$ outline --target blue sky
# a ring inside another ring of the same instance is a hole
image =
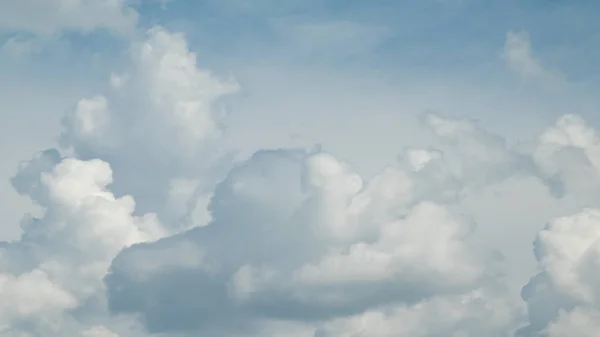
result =
[[[257,62],[268,59],[272,62],[326,63],[329,67],[340,62],[371,68],[384,64],[402,68],[407,67],[452,69],[457,67],[462,71],[470,67],[484,67],[494,62],[508,30],[526,30],[535,44],[537,52],[544,55],[544,61],[568,73],[576,79],[585,79],[585,71],[578,66],[594,59],[597,41],[595,13],[599,5],[592,1],[563,2],[555,1],[512,1],[494,2],[472,1],[263,1],[249,3],[242,1],[190,1],[176,0],[163,6],[157,1],[146,1],[136,6],[140,13],[141,28],[157,24],[185,32],[198,51],[207,57],[237,58],[247,62]],[[100,30],[83,36],[63,37],[83,50],[99,52],[115,52],[119,44]],[[312,39],[315,54],[299,55],[290,52],[294,43],[307,43]],[[317,39],[300,35],[312,33],[310,29],[302,30],[303,25],[330,31]],[[329,50],[318,41],[329,37],[332,46],[340,46],[332,41],[347,43],[346,48]],[[354,28],[354,33],[342,28],[335,29],[335,24],[345,24]],[[277,55],[285,59],[278,60]]]
[[[473,1],[288,1],[284,2],[260,1],[251,3],[240,1],[176,1],[167,5],[166,9],[153,5],[141,6],[142,22],[147,25],[158,23],[184,29],[204,53],[214,52],[252,59],[253,54],[258,58],[271,58],[274,50],[293,47],[286,31],[296,25],[314,25],[326,29],[328,24],[341,22],[351,24],[358,29],[371,30],[374,42],[368,43],[360,36],[353,42],[364,45],[364,49],[353,55],[345,55],[343,50],[321,50],[322,54],[299,62],[323,62],[323,54],[332,56],[332,64],[342,61],[361,64],[366,67],[374,67],[379,64],[392,65],[399,67],[439,68],[446,69],[457,67],[462,71],[469,67],[483,67],[494,60],[508,30],[527,30],[536,46],[536,51],[544,54],[546,62],[572,73],[573,78],[581,78],[586,73],[576,65],[592,60],[597,39],[595,32],[598,24],[594,14],[599,5],[592,1],[565,2],[553,1],[511,1],[495,2]],[[339,32],[330,39],[353,39],[348,32]]]
[[[577,83],[596,82],[596,75],[587,68],[598,56],[597,21],[594,17],[599,5],[592,1],[563,2],[555,1],[506,1],[500,2],[466,1],[261,1],[249,3],[242,1],[192,1],[176,0],[163,5],[158,1],[144,1],[133,5],[140,13],[139,20],[141,29],[158,24],[177,31],[183,31],[204,64],[226,71],[239,67],[258,65],[306,66],[353,71],[360,70],[376,74],[393,74],[396,78],[408,72],[417,72],[435,76],[442,74],[464,78],[471,76],[504,80],[503,63],[500,57],[507,31],[526,31],[535,47],[535,52],[548,68],[559,69],[569,81]],[[81,63],[83,67],[90,68],[89,58],[108,67],[118,59],[124,46],[121,38],[100,29],[82,34],[73,30],[62,32],[58,41],[53,41],[42,50],[26,59],[45,61],[42,68],[60,69]],[[7,36],[28,37],[28,32],[6,31]],[[8,64],[25,62],[5,56]]]
[[[600,122],[596,63],[600,56],[600,3],[592,1],[376,0],[214,0],[0,1],[0,154],[4,160],[0,170],[0,334],[12,337],[288,336],[301,337],[591,337],[600,327],[599,249]]]

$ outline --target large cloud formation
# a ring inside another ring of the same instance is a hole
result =
[[[452,119],[432,112],[422,116],[423,127],[445,144],[445,148],[405,148],[394,163],[367,181],[343,160],[321,149],[258,149],[253,155],[229,165],[227,154],[218,145],[224,119],[220,104],[223,98],[239,90],[235,81],[222,79],[199,67],[183,36],[153,27],[143,41],[131,42],[129,69],[112,74],[105,93],[81,99],[64,118],[59,149],[48,149],[21,165],[12,182],[18,192],[29,197],[42,211],[23,218],[21,240],[0,244],[0,330],[3,336],[247,336],[377,337],[592,336],[597,331],[600,308],[598,281],[600,210],[591,206],[600,177],[599,137],[581,117],[565,115],[533,141],[532,151],[517,148],[468,119]],[[589,205],[578,213],[549,220],[535,240],[534,253],[540,270],[522,290],[522,301],[516,300],[506,284],[501,253],[490,248],[475,235],[478,226],[464,202],[466,196],[517,176],[526,176],[546,185],[549,197]]]
[[[207,70],[196,68],[196,55],[188,49],[187,43],[182,34],[172,34],[159,26],[148,31],[146,40],[133,42],[129,52],[129,68],[119,73],[112,73],[106,93],[81,99],[63,120],[64,131],[60,138],[61,145],[79,159],[101,158],[110,163],[115,172],[115,189],[118,194],[132,193],[142,210],[157,212],[168,225],[182,217],[192,217],[196,203],[187,204],[192,196],[201,199],[205,189],[213,187],[215,171],[206,163],[211,160],[218,161],[215,141],[222,132],[223,107],[219,104],[221,97],[239,90],[235,81],[218,79]],[[198,173],[203,173],[201,182]]]

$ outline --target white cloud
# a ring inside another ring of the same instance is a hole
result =
[[[550,220],[534,242],[539,271],[523,289],[523,302],[516,302],[503,274],[507,269],[496,252],[476,235],[477,226],[464,197],[478,198],[477,190],[493,193],[498,185],[520,195],[522,176],[560,191],[553,200],[560,205],[566,195],[582,203],[592,201],[600,172],[597,132],[580,117],[565,115],[534,140],[531,153],[511,146],[504,137],[486,130],[473,120],[449,118],[431,112],[421,119],[443,147],[405,147],[396,162],[368,179],[341,158],[320,149],[295,149],[261,150],[233,165],[219,144],[223,131],[222,99],[239,90],[238,85],[199,68],[184,36],[159,27],[151,29],[143,40],[131,42],[128,67],[112,73],[103,92],[80,99],[63,119],[60,150],[46,150],[21,166],[12,181],[15,189],[41,207],[41,214],[26,216],[22,222],[23,236],[18,240],[0,244],[0,333],[9,336],[137,337],[156,333],[165,335],[342,337],[346,336],[511,337],[519,327],[521,336],[589,336],[595,328],[600,307],[598,269],[600,211],[593,207]],[[509,36],[508,60],[524,73],[536,73],[531,52],[521,36]],[[528,219],[529,214],[504,214],[502,220]],[[106,2],[105,6],[125,6],[121,2]],[[537,212],[515,207],[509,211]]]
[[[105,132],[110,125],[110,113],[107,99],[102,96],[98,96],[88,99],[81,99],[74,108],[72,116],[65,121],[68,125],[69,129],[73,132],[75,137],[81,138],[85,139],[89,137],[96,138],[91,141],[101,142]]]
[[[46,272],[37,269],[31,271],[17,276],[2,274],[0,276],[0,293],[3,300],[1,313],[2,319],[2,326],[9,326],[14,321],[29,319],[44,321],[57,313],[61,313],[66,310],[75,308],[77,304],[77,299],[71,294],[61,288],[50,280]]]
[[[518,74],[525,77],[533,77],[540,76],[545,71],[542,66],[539,60],[534,57],[528,34],[522,31],[518,32],[512,32],[512,31],[507,34],[504,49],[504,53],[503,55],[509,67]]]
[[[543,170],[543,163],[533,160],[538,150],[528,155],[511,149],[501,137],[489,133],[471,122],[428,115],[425,120],[437,135],[447,140],[462,169],[455,171],[445,164],[439,150],[407,149],[398,166],[389,168],[366,183],[346,164],[327,153],[283,150],[256,153],[248,162],[240,164],[217,188],[210,206],[213,221],[206,227],[191,231],[179,238],[124,251],[116,260],[107,282],[111,307],[117,313],[141,313],[150,331],[167,332],[179,328],[236,335],[240,331],[224,329],[230,325],[258,333],[272,321],[282,319],[303,324],[319,336],[383,335],[434,336],[450,331],[456,336],[510,336],[521,326],[522,312],[519,303],[514,303],[506,288],[499,289],[492,284],[503,281],[498,276],[492,252],[481,247],[471,238],[472,223],[452,205],[461,198],[437,199],[450,204],[441,204],[428,201],[455,189],[451,196],[469,192],[469,185],[487,186],[515,175],[535,176]],[[596,306],[594,265],[574,266],[595,261],[590,249],[595,243],[595,210],[585,210],[582,214],[556,219],[538,235],[535,253],[544,272],[534,278],[523,290],[530,317],[530,326],[520,330],[526,336],[546,328],[562,331],[560,326],[571,323],[554,323],[560,310],[570,311],[577,303]],[[135,267],[143,256],[191,242],[204,251],[203,263],[193,268],[166,263],[157,268],[152,275]],[[147,307],[145,300],[149,297],[174,298],[174,303],[186,303],[167,307]],[[191,320],[181,317],[175,324],[160,318],[183,314],[190,310],[200,313],[204,319]],[[556,131],[551,127],[539,137],[540,148],[545,145]],[[570,132],[573,139],[590,139],[584,129],[573,128]],[[185,286],[176,280],[185,274],[191,284],[203,286]],[[438,178],[456,183],[432,184]],[[136,281],[142,273],[145,281]],[[301,328],[298,333],[311,335]],[[540,174],[541,182],[548,178]]]
[[[485,187],[513,176],[523,174],[531,174],[533,170],[531,158],[519,148],[509,145],[504,137],[490,132],[478,125],[476,121],[462,118],[457,119],[447,118],[435,113],[427,113],[421,116],[423,122],[442,142],[442,146],[455,155],[451,160],[450,165],[461,184],[471,187]]]
[[[594,328],[595,312],[599,307],[598,266],[600,211],[594,206],[589,206],[574,214],[552,219],[536,238],[534,251],[540,271],[523,289],[522,295],[529,307],[530,325],[522,331],[528,332],[542,331],[547,327],[550,337],[568,335],[588,336]],[[561,195],[582,200],[584,205],[588,205],[598,197],[595,190],[600,173],[597,163],[597,152],[598,142],[596,133],[580,116],[566,115],[558,119],[556,125],[548,128],[539,138],[539,144],[533,154],[543,178],[549,179],[550,184],[559,184]]]
[[[568,313],[561,313],[557,322],[551,323],[548,330],[548,337],[565,337],[569,336],[584,337],[590,337],[595,336],[600,328],[600,315],[597,311],[586,309],[576,309]]]
[[[537,57],[531,45],[529,34],[525,31],[509,31],[506,36],[503,54],[502,55],[507,67],[518,76],[525,80],[538,82],[543,86],[550,89],[564,88],[566,83],[563,74],[553,69],[549,68],[543,64],[542,60]]]
[[[261,321],[281,318],[308,322],[328,318],[340,319],[345,316],[399,303],[414,304],[426,299],[468,291],[477,287],[486,273],[486,264],[493,265],[490,253],[469,241],[472,223],[446,206],[418,200],[425,196],[412,193],[421,182],[400,166],[387,170],[367,184],[345,164],[327,153],[280,150],[258,153],[235,169],[217,188],[210,206],[213,218],[208,226],[191,231],[179,238],[125,251],[115,261],[107,282],[111,307],[118,313],[140,312],[151,331],[168,332],[175,328],[162,318],[180,314],[192,308],[201,318],[180,318],[177,325],[189,329],[224,329],[227,325],[252,324],[251,318]],[[156,268],[148,281],[148,272],[137,267],[141,257],[191,243],[206,252],[201,266],[192,268],[166,264]],[[144,299],[153,296],[176,299],[170,307],[147,306]],[[184,285],[176,281],[182,274],[189,279]],[[138,281],[140,272],[146,281]]]
[[[82,332],[81,337],[118,337],[120,336],[114,333],[102,326],[94,326],[94,327],[87,329],[86,330]]]
[[[219,104],[222,98],[238,90],[238,84],[232,80],[221,80],[207,70],[196,67],[196,54],[189,50],[184,36],[158,27],[148,31],[145,40],[132,42],[129,52],[129,67],[118,73],[111,73],[106,93],[82,99],[77,103],[72,112],[63,119],[62,147],[70,150],[79,158],[102,158],[118,169],[115,176],[115,188],[118,193],[129,193],[133,195],[142,209],[157,212],[170,224],[177,227],[181,217],[189,218],[196,208],[197,201],[207,197],[203,190],[215,182],[206,172],[214,164],[215,148],[222,131],[223,111]],[[190,200],[174,194],[181,194],[173,189],[178,181],[195,182],[188,185],[186,195]],[[207,221],[200,209],[195,221]],[[202,223],[188,223],[183,227]],[[203,180],[197,179],[203,173]]]
[[[562,195],[570,193],[590,201],[597,197],[597,188],[600,183],[600,142],[596,133],[580,116],[572,115],[565,115],[558,119],[555,126],[548,128],[539,138],[539,142],[533,157],[542,175],[551,182],[556,194]]]
[[[214,106],[219,97],[238,89],[235,83],[221,82],[206,71],[196,68],[195,54],[190,52],[182,35],[155,28],[148,32],[147,39],[132,42],[130,67],[119,80],[112,76],[112,88],[105,93],[81,99],[64,118],[61,144],[70,157],[63,157],[57,150],[49,149],[21,165],[12,182],[17,192],[28,197],[41,208],[41,215],[25,217],[21,224],[23,233],[20,240],[0,245],[0,295],[5,306],[0,312],[0,325],[4,335],[51,336],[79,335],[92,336],[117,336],[125,330],[130,337],[131,331],[110,317],[105,307],[103,280],[113,259],[122,249],[138,243],[156,240],[181,227],[181,217],[190,216],[192,220],[209,221],[196,207],[206,208],[205,184],[211,184],[214,179],[204,173],[202,182],[196,181],[203,168],[220,162],[198,163],[199,159],[211,159],[207,145],[220,134],[218,109]],[[174,256],[188,253],[190,261],[179,265],[193,268],[202,262],[202,250],[184,247],[173,251]],[[165,228],[154,213],[144,212],[141,208],[152,208],[152,200],[161,203],[168,200],[161,215],[172,222]],[[113,176],[113,166],[120,168],[119,172],[127,177],[138,176],[140,185],[130,185],[128,180]],[[150,196],[140,208],[126,190],[130,190],[137,196]],[[179,258],[170,259],[161,254],[154,261],[177,266]],[[145,264],[150,274],[157,267],[153,264]],[[150,179],[152,192],[145,187]],[[95,323],[91,328],[83,321]],[[164,163],[162,167],[153,166],[160,162]]]
[[[541,272],[530,280],[529,284],[523,289],[523,297],[528,304],[532,330],[539,330],[558,319],[562,321],[553,326],[556,333],[559,337],[564,325],[572,324],[578,320],[581,316],[579,309],[598,308],[599,304],[597,262],[599,235],[600,211],[593,209],[585,209],[579,213],[555,219],[550,222],[545,229],[539,233],[535,243],[535,251]],[[560,311],[567,311],[566,316],[559,316]]]
[[[110,82],[114,90],[108,97],[101,95],[78,102],[72,115],[65,118],[65,132],[63,140],[65,146],[72,146],[78,153],[103,151],[102,139],[116,142],[114,151],[131,151],[133,146],[147,146],[146,152],[158,152],[156,156],[165,155],[164,151],[172,152],[175,158],[196,155],[203,143],[220,134],[219,112],[214,106],[219,98],[238,89],[237,83],[230,81],[223,81],[213,76],[210,72],[196,67],[196,54],[189,51],[184,35],[171,33],[157,26],[147,32],[147,39],[141,42],[134,42],[130,51],[131,61],[131,70],[122,75],[111,74]],[[111,133],[93,141],[85,140],[86,134],[92,133],[90,129],[96,129],[105,123],[104,128],[110,128]],[[114,112],[109,110],[110,104],[120,105],[121,110]],[[159,130],[160,137],[156,137]]]
[[[477,290],[463,295],[437,298],[423,302],[413,306],[399,307],[388,310],[381,310],[369,311],[362,314],[334,321],[323,328],[321,336],[332,336],[341,337],[358,336],[373,337],[377,336],[388,337],[457,336],[507,336],[511,331],[511,327],[514,323],[516,310],[511,304],[501,297],[488,291]]]
[[[0,293],[3,299],[0,315],[0,325],[9,331],[20,326],[26,326],[25,331],[45,331],[53,335],[64,335],[65,331],[58,322],[69,319],[68,312],[80,306],[102,293],[104,287],[102,281],[112,260],[120,250],[134,244],[158,239],[166,234],[153,214],[138,216],[133,215],[135,203],[130,196],[116,197],[106,188],[112,182],[112,173],[108,164],[99,160],[83,161],[75,159],[62,159],[55,157],[53,152],[47,152],[22,167],[13,181],[16,186],[33,186],[19,191],[27,194],[44,209],[42,217],[25,219],[22,224],[23,233],[20,240],[0,246]]]

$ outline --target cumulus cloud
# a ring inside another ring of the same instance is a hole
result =
[[[368,183],[336,157],[324,152],[309,153],[298,150],[278,150],[258,153],[231,171],[227,178],[218,185],[210,205],[212,220],[209,225],[154,244],[137,246],[123,252],[115,260],[107,280],[109,305],[117,313],[141,313],[151,332],[168,332],[180,329],[210,331],[227,327],[249,327],[257,321],[281,319],[304,322],[338,319],[386,306],[403,305],[411,306],[428,299],[459,294],[479,287],[487,274],[486,264],[493,264],[492,254],[468,240],[473,228],[472,221],[443,204],[428,201],[419,191],[419,180],[413,178],[414,172],[435,164],[435,160],[411,168],[391,167]],[[145,266],[152,262],[143,257],[170,254],[191,245],[202,259],[185,254],[193,263],[159,263],[151,272]],[[150,303],[172,299],[171,306],[157,306]]]
[[[129,51],[129,65],[124,71],[111,73],[105,93],[81,99],[63,120],[63,132],[60,138],[61,146],[79,158],[87,159],[100,158],[110,163],[115,169],[115,191],[119,194],[128,193],[134,196],[142,210],[156,212],[168,222],[181,222],[181,218],[187,218],[188,225],[197,224],[207,217],[201,213],[195,212],[197,202],[205,203],[206,189],[212,188],[215,180],[211,175],[219,173],[222,167],[216,164],[221,156],[221,164],[225,166],[229,159],[216,152],[216,141],[221,135],[224,110],[220,103],[223,97],[238,91],[238,84],[233,80],[220,79],[207,70],[196,67],[196,54],[191,52],[183,35],[157,27],[148,31],[145,40],[133,42]],[[185,181],[185,193],[181,187],[180,181]]]
[[[0,326],[3,335],[52,336],[78,335],[93,336],[119,336],[118,330],[127,332],[127,336],[138,335],[108,316],[104,297],[105,287],[103,280],[113,259],[122,249],[142,242],[153,241],[177,231],[173,224],[185,222],[178,218],[192,212],[198,203],[205,209],[204,183],[214,181],[199,159],[210,160],[211,156],[206,144],[219,137],[220,129],[217,101],[220,96],[237,90],[237,84],[219,81],[208,72],[196,67],[194,53],[190,52],[182,35],[156,28],[149,31],[146,40],[132,42],[129,71],[117,81],[114,74],[105,93],[82,98],[63,119],[63,132],[60,137],[61,150],[50,149],[21,164],[12,182],[15,189],[39,207],[41,213],[26,216],[21,223],[23,233],[20,240],[0,244],[0,294],[3,300],[0,312]],[[156,208],[159,213],[146,212],[141,208],[150,208],[155,203],[165,202],[165,208]],[[150,195],[140,206],[127,191],[139,196]],[[167,220],[177,220],[163,226],[159,218],[161,213]],[[125,175],[115,174],[115,166]],[[165,264],[175,262],[163,258]],[[200,208],[200,220],[205,215]]]
[[[576,309],[568,313],[562,313],[557,321],[550,324],[548,331],[548,337],[576,336],[581,337],[595,336],[600,328],[600,315],[597,311],[582,309]]]
[[[538,145],[534,151],[533,156],[543,179],[547,179],[551,187],[559,190],[561,196],[568,196],[582,200],[587,207],[576,213],[551,220],[544,229],[540,231],[535,241],[535,255],[541,272],[533,277],[523,290],[522,295],[528,305],[531,324],[523,332],[548,330],[549,336],[563,336],[574,328],[580,336],[587,336],[594,328],[598,308],[597,269],[597,256],[599,238],[600,212],[592,203],[596,198],[596,188],[600,173],[597,155],[598,139],[595,131],[581,117],[574,115],[565,115],[540,135]]]
[[[184,36],[156,26],[143,39],[131,43],[128,66],[109,75],[106,90],[78,101],[63,119],[59,149],[49,149],[22,163],[12,181],[15,190],[40,207],[40,213],[25,216],[21,224],[23,234],[19,240],[0,244],[0,332],[4,336],[36,336],[135,337],[154,335],[351,337],[356,336],[408,336],[429,337],[590,336],[596,329],[600,307],[598,281],[600,210],[590,207],[550,220],[536,237],[533,252],[540,270],[522,290],[522,301],[515,301],[505,282],[503,260],[475,235],[478,225],[464,204],[464,196],[520,175],[545,183],[556,197],[573,196],[584,201],[592,200],[599,172],[597,132],[580,117],[566,114],[533,141],[532,152],[517,148],[472,120],[424,113],[422,123],[444,146],[400,149],[397,161],[367,179],[342,159],[321,149],[258,149],[251,157],[234,162],[219,145],[225,119],[222,110],[223,99],[239,90],[236,81],[220,78],[200,67]],[[529,46],[509,35],[512,62],[531,70]],[[124,6],[114,0],[105,6]]]
[[[503,278],[497,274],[495,255],[472,239],[473,221],[454,207],[471,184],[488,185],[515,175],[531,175],[549,184],[543,161],[538,160],[539,148],[544,147],[556,129],[551,127],[541,135],[533,152],[528,154],[513,150],[502,137],[490,133],[468,120],[450,119],[429,113],[424,122],[435,134],[445,140],[458,160],[458,170],[451,167],[440,150],[407,148],[396,165],[385,170],[366,182],[346,163],[322,151],[282,150],[259,152],[233,169],[217,187],[209,207],[212,219],[209,225],[156,243],[136,246],[123,251],[114,261],[106,280],[109,306],[114,313],[139,313],[150,332],[202,331],[208,334],[236,335],[253,331],[259,336],[274,321],[285,321],[300,325],[297,335],[316,336],[440,336],[450,331],[457,336],[511,336],[516,333],[527,337],[542,331],[557,335],[569,324],[592,321],[587,315],[596,303],[594,265],[573,268],[584,261],[595,263],[589,247],[597,241],[592,233],[596,223],[594,210],[553,220],[537,237],[535,253],[543,271],[522,290],[530,321],[524,328],[521,304],[512,301],[505,288],[496,286]],[[162,260],[150,271],[146,266],[158,255],[165,256],[194,247],[183,261]],[[573,137],[586,144],[590,134],[581,129],[571,129]],[[172,300],[171,306],[157,306],[153,303]]]
[[[596,131],[589,126],[580,116],[568,114],[559,118],[554,126],[547,129],[539,138],[538,144],[534,152],[533,157],[542,176],[549,180],[553,189],[559,195],[571,193],[581,198],[592,199],[597,196],[596,192],[600,177],[598,173],[600,169],[600,143]]]
[[[369,311],[361,314],[333,321],[322,328],[316,336],[374,336],[390,337],[427,336],[508,336],[511,332],[511,327],[514,323],[516,310],[509,302],[496,294],[479,290],[457,296],[441,297],[428,300],[411,307],[397,307],[390,310],[381,310]]]
[[[535,251],[541,272],[535,276],[523,290],[523,299],[527,301],[531,323],[529,329],[534,330],[541,329],[552,323],[551,332],[560,337],[564,327],[582,320],[593,320],[594,315],[593,310],[598,309],[598,269],[597,260],[599,236],[598,226],[600,222],[600,211],[593,209],[585,209],[579,213],[552,220],[539,234],[535,242]]]
[[[119,337],[118,335],[114,333],[102,326],[94,326],[94,327],[87,329],[82,332],[82,337]]]
[[[505,179],[510,176],[521,172],[531,170],[531,159],[517,149],[510,146],[502,136],[492,133],[479,126],[476,121],[463,118],[453,119],[442,116],[433,112],[422,115],[422,122],[448,147],[456,154],[456,166],[457,174],[461,179],[463,184],[475,184],[484,185]]]
[[[36,158],[22,165],[13,182],[17,189],[28,196],[44,210],[40,217],[29,217],[24,219],[21,226],[23,231],[21,238],[15,242],[5,243],[0,246],[0,293],[3,299],[0,317],[0,325],[9,333],[18,327],[34,335],[40,333],[44,335],[64,335],[65,331],[55,322],[69,319],[68,312],[82,306],[103,292],[104,286],[102,281],[112,260],[121,249],[137,243],[158,239],[166,234],[154,214],[133,215],[135,204],[131,196],[115,197],[107,187],[112,182],[112,171],[108,164],[99,160],[82,161],[77,159],[58,157],[56,151],[46,151]],[[33,187],[28,189],[21,186]]]
[[[183,34],[171,33],[159,27],[148,30],[147,37],[144,41],[133,43],[130,52],[130,69],[122,74],[111,73],[110,82],[113,90],[106,94],[80,100],[72,111],[64,120],[65,131],[62,138],[63,146],[72,146],[78,155],[87,156],[96,155],[102,151],[129,151],[138,150],[142,155],[160,157],[172,152],[174,158],[196,155],[203,143],[211,138],[219,135],[220,131],[218,110],[214,109],[214,105],[221,96],[237,91],[238,87],[234,81],[225,81],[215,77],[209,71],[196,68],[196,54],[190,51]],[[110,140],[116,143],[102,143]]]

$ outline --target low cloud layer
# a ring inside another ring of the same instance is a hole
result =
[[[361,176],[349,163],[320,147],[260,149],[247,158],[235,158],[220,146],[226,117],[221,103],[240,89],[235,79],[221,78],[198,66],[184,36],[155,26],[140,40],[131,41],[128,66],[107,75],[106,91],[79,100],[63,118],[59,146],[43,151],[21,165],[11,182],[17,192],[30,198],[41,212],[23,217],[21,239],[0,244],[0,334],[13,337],[93,336],[97,337],[188,336],[425,337],[594,336],[600,315],[599,265],[600,211],[594,204],[600,179],[600,139],[594,128],[578,115],[564,115],[542,133],[523,140],[530,146],[517,146],[470,119],[452,118],[433,112],[421,115],[421,129],[444,147],[400,148],[397,160],[369,179]],[[520,301],[507,282],[505,251],[494,249],[475,234],[484,223],[477,223],[465,203],[466,198],[502,185],[514,178],[529,178],[544,186],[548,199],[576,205],[580,211],[542,222],[531,252],[539,267],[522,289]],[[511,66],[524,73],[540,72],[522,35],[508,35],[507,58]]]

